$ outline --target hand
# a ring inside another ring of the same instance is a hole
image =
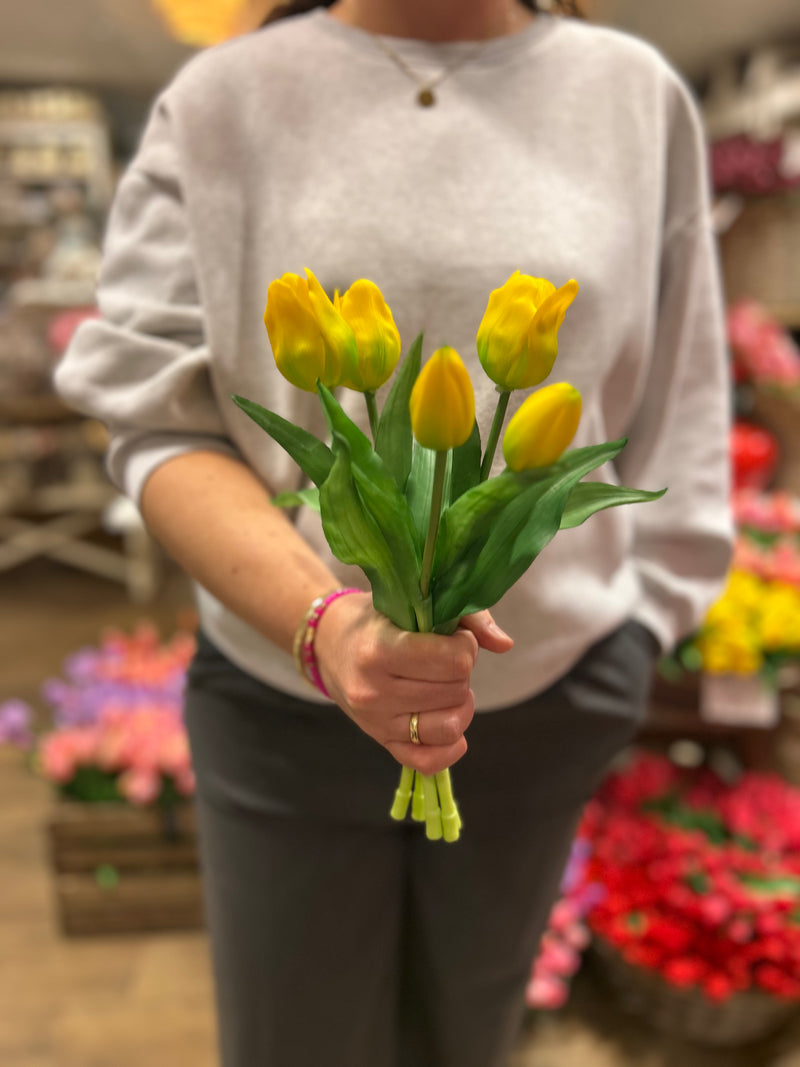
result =
[[[321,618],[315,639],[316,658],[324,683],[331,696],[363,731],[387,749],[398,762],[430,776],[454,764],[468,749],[464,735],[474,713],[474,697],[469,684],[480,646],[496,652],[506,651],[514,643],[494,623],[488,611],[464,618],[458,631],[452,636],[404,632],[374,610],[370,594],[351,594],[332,602]],[[418,713],[420,745],[411,744],[409,732],[410,715]]]

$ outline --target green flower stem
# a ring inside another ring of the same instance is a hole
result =
[[[370,391],[365,391],[363,395],[365,399],[373,442],[376,440],[378,428],[378,411],[375,393]]]
[[[429,597],[430,583],[436,539],[441,515],[443,495],[446,476],[448,451],[437,451],[435,462],[429,525],[424,548],[420,580],[420,591],[423,601]],[[433,628],[429,626],[427,630]]]
[[[460,823],[452,794],[449,771],[442,772],[435,777],[423,775],[404,766],[401,773],[401,779],[391,812],[393,818],[403,819],[408,809],[408,796],[413,782],[412,819],[425,822],[427,839],[438,840],[445,836],[448,841],[457,840]],[[431,632],[433,628],[433,608],[430,593],[430,583],[436,538],[441,513],[447,465],[448,451],[436,452],[429,524],[424,550],[420,582],[420,601],[413,605],[419,632]],[[448,805],[445,814],[448,832],[444,833],[442,813],[439,800],[440,790]]]
[[[452,791],[449,768],[435,775],[435,780],[438,791],[441,813],[444,841],[451,842],[458,840],[461,826],[461,821]]]
[[[396,791],[392,807],[390,813],[391,818],[400,821],[404,819],[407,813],[411,797],[411,793],[414,776],[414,772],[412,768],[403,767],[401,771],[400,783]]]
[[[442,821],[435,778],[432,776],[422,775],[422,788],[424,801],[426,836],[429,840],[440,840],[443,835]]]
[[[485,452],[481,466],[480,481],[485,481],[489,476],[506,413],[510,396],[510,390],[497,388],[499,396],[488,439]]]
[[[425,822],[425,809],[423,788],[422,775],[417,773],[415,777],[412,801],[412,819],[417,822]]]
[[[432,632],[433,628],[433,615],[432,598],[429,596],[414,605],[414,612],[417,622],[418,632],[423,633]]]

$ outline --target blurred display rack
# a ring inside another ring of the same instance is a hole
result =
[[[133,504],[118,495],[103,473],[102,456],[106,442],[105,431],[99,423],[77,416],[47,399],[48,423],[43,420],[44,409],[40,409],[35,422],[0,423],[0,574],[41,555],[124,584],[132,601],[145,603],[155,595],[160,578],[161,558]],[[120,548],[110,546],[95,536],[102,530],[121,540]]]
[[[16,92],[0,91],[0,181],[20,186],[46,187],[67,182],[80,183],[85,189],[89,206],[96,210],[106,211],[113,193],[113,169],[108,125],[99,106],[92,96],[75,91],[53,90],[29,90]]]
[[[780,324],[792,331],[800,331],[800,189],[793,191],[758,197],[743,197],[740,213],[728,230],[720,236],[720,254],[727,300],[731,303],[742,298],[757,299]]]
[[[48,380],[42,380],[32,391],[7,389],[0,396],[0,574],[41,555],[124,584],[132,601],[145,602],[154,596],[160,579],[161,558],[134,506],[120,497],[104,473],[105,431],[100,424],[69,410],[53,392]],[[58,312],[94,305],[94,278],[35,274],[28,263],[15,263],[16,248],[24,246],[27,234],[51,222],[55,210],[53,196],[60,188],[79,189],[84,210],[102,224],[111,203],[114,181],[110,133],[104,112],[96,98],[80,90],[57,88],[0,90],[0,247],[0,271],[5,281],[4,304],[41,328]]]

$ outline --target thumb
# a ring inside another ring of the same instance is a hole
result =
[[[514,643],[512,638],[496,624],[491,614],[487,609],[473,614],[464,616],[460,621],[459,626],[472,632],[476,638],[480,647],[495,653],[502,653],[510,650]]]

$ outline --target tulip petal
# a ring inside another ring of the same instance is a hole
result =
[[[357,358],[356,340],[351,329],[325,292],[315,275],[306,267],[309,300],[324,342],[325,354],[325,368],[320,378],[328,388],[333,388],[352,376]]]
[[[522,293],[518,298],[496,303],[491,321],[487,324],[488,310],[478,335],[479,355],[482,347],[485,353],[481,361],[488,376],[499,385],[506,389],[520,388],[511,381],[519,377],[518,367],[524,362],[528,333],[534,312],[528,301]]]
[[[539,390],[528,397],[509,422],[503,440],[503,453],[509,468],[514,471],[519,471],[552,465],[557,460],[570,444],[577,430],[581,414],[581,397],[579,391],[567,383],[555,383]]]
[[[400,351],[400,338],[390,310],[378,286],[366,279],[361,279],[353,283],[341,299],[339,309],[344,319],[353,331],[357,348],[357,358],[355,372],[342,384],[358,390],[374,392],[391,376],[399,359]]]
[[[287,272],[281,277],[280,282],[288,288],[298,302],[309,311],[313,313],[311,303],[309,297],[308,283],[306,279],[296,274]]]
[[[276,365],[283,376],[297,387],[309,391],[316,391],[316,381],[322,375],[325,365],[325,347],[315,318],[311,311],[298,296],[296,287],[286,281],[285,279],[275,280],[269,286],[264,319]]]
[[[556,291],[554,286],[549,280],[522,274],[518,270],[502,286],[491,293],[477,336],[477,347],[480,360],[488,376],[503,389],[515,389],[528,388],[543,381],[552,369],[557,347],[543,344],[541,336],[530,333],[540,307],[548,302]]]
[[[554,284],[547,279],[526,275],[518,271],[508,279],[503,288],[508,298],[513,299],[524,296],[536,309],[556,290]]]
[[[409,404],[412,428],[416,440],[424,447],[439,451],[446,451],[462,444],[470,437],[475,419],[475,405],[473,388],[467,371],[458,353],[453,348],[443,347],[434,352],[420,372],[412,390]]]
[[[531,328],[539,333],[551,333],[556,334],[563,322],[567,310],[574,300],[579,290],[578,284],[573,278],[547,297],[538,309]]]

